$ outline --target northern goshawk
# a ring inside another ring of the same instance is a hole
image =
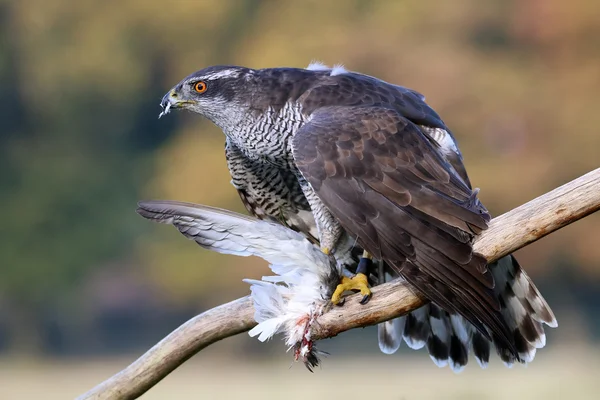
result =
[[[339,262],[350,265],[357,248],[365,251],[352,280],[344,277],[332,297],[332,303],[339,303],[345,290],[360,290],[366,302],[371,294],[367,282],[369,258],[381,261],[388,274],[401,277],[433,302],[383,330],[383,351],[392,352],[397,349],[399,332],[411,347],[418,348],[426,344],[433,359],[443,364],[448,360],[457,366],[465,365],[469,342],[478,360],[485,363],[489,356],[489,341],[493,342],[500,357],[508,364],[532,361],[536,349],[546,344],[542,324],[557,325],[551,310],[530,280],[511,254],[489,266],[484,257],[472,251],[473,237],[486,228],[490,216],[472,188],[454,137],[436,112],[427,105],[422,95],[412,90],[339,67],[329,68],[321,64],[311,64],[308,69],[288,68],[253,69],[236,66],[213,66],[191,74],[170,90],[161,101],[164,115],[174,108],[186,109],[204,116],[221,128],[226,136],[226,155],[233,182],[248,210],[257,217],[276,220],[318,242],[325,253],[334,255]]]

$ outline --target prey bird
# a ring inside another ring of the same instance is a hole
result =
[[[287,345],[294,350],[295,361],[301,360],[311,372],[319,363],[319,352],[310,336],[311,325],[331,305],[327,300],[332,294],[340,279],[341,268],[332,255],[326,255],[303,235],[275,222],[261,220],[225,210],[201,205],[171,201],[141,201],[136,212],[144,217],[155,222],[174,225],[186,238],[193,240],[203,248],[221,253],[242,256],[258,256],[270,263],[270,268],[277,275],[264,277],[260,280],[245,279],[250,283],[255,312],[254,318],[258,324],[249,333],[263,342],[278,333],[284,333]]]
[[[413,348],[427,347],[433,359],[441,365],[449,363],[457,370],[466,364],[467,344],[471,343],[476,358],[484,365],[489,357],[489,343],[493,342],[499,355],[506,364],[530,362],[545,340],[542,322],[554,328],[558,323],[548,305],[512,255],[489,265],[484,257],[473,252],[473,238],[486,228],[491,217],[472,187],[454,136],[438,115],[418,92],[336,66],[332,68],[313,62],[307,69],[291,68],[254,69],[237,66],[214,66],[195,72],[182,80],[163,97],[161,117],[174,109],[186,109],[206,117],[222,129],[226,137],[225,153],[233,184],[249,212],[259,218],[276,221],[303,234],[344,266],[357,265],[353,278],[343,276],[331,297],[332,303],[340,305],[345,291],[361,291],[364,302],[370,298],[369,279],[373,274],[380,282],[400,276],[432,302],[402,319],[380,325],[380,348],[390,354],[397,349],[402,337]],[[379,267],[376,275],[372,269],[372,258]]]

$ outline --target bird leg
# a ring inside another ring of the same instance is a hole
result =
[[[359,291],[363,296],[360,302],[362,304],[366,304],[370,299],[372,294],[368,284],[368,278],[373,262],[372,257],[368,252],[364,251],[357,268],[355,276],[351,278],[343,277],[340,284],[337,287],[331,298],[331,302],[336,305],[343,305],[344,301],[342,296],[345,291]]]
[[[334,217],[328,209],[323,203],[310,184],[300,175],[298,180],[302,190],[310,206],[318,232],[320,246],[323,253],[327,255],[335,254],[336,246],[343,235],[344,231],[338,220]]]

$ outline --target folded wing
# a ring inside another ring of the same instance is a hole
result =
[[[471,188],[440,152],[439,147],[418,126],[390,108],[376,107],[325,107],[313,113],[310,121],[297,132],[292,143],[294,156],[299,170],[331,212],[348,232],[357,238],[358,244],[374,256],[385,261],[427,297],[448,312],[457,312],[466,318],[488,339],[498,341],[512,353],[518,354],[509,326],[503,318],[498,297],[494,293],[494,280],[483,257],[472,252],[472,240],[474,235],[486,229],[490,216]]]

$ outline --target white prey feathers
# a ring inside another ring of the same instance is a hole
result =
[[[311,369],[318,364],[318,352],[313,346],[313,342],[310,338],[310,326],[322,312],[340,279],[340,269],[333,259],[325,254],[302,235],[280,224],[259,220],[221,209],[180,202],[166,201],[148,201],[140,203],[137,212],[141,215],[156,222],[172,224],[183,234],[204,248],[222,253],[243,256],[255,255],[269,262],[275,276],[266,276],[261,280],[244,280],[250,285],[255,311],[254,317],[258,325],[249,332],[250,336],[257,336],[260,341],[268,340],[276,334],[281,333],[285,335],[287,345],[295,350],[295,358],[304,360],[306,367]]]

